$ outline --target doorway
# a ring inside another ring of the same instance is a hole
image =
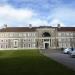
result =
[[[49,47],[49,43],[45,43],[45,49],[48,49]]]

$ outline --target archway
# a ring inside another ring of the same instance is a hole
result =
[[[48,32],[44,32],[42,35],[42,37],[51,37],[51,36]]]

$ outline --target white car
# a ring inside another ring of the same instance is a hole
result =
[[[67,53],[70,54],[74,51],[75,51],[75,48],[71,48],[71,50]]]
[[[71,57],[75,57],[75,50],[73,51],[72,51],[70,55]]]
[[[65,49],[64,49],[63,53],[66,54],[67,54],[73,50],[71,48],[67,48]]]

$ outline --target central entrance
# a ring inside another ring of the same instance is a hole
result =
[[[48,49],[49,47],[49,43],[45,43],[45,49]]]
[[[45,49],[49,49],[50,47],[51,41],[50,43],[50,38],[51,36],[49,32],[44,32],[42,35],[43,39],[44,37],[43,42],[43,48]]]

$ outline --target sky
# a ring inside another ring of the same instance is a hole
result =
[[[29,26],[29,24],[32,24],[32,26],[57,26],[57,24],[60,24],[62,26],[67,26],[72,27],[70,26],[74,27],[75,25],[75,0],[0,0],[0,27],[1,27],[5,24],[7,24],[9,26],[20,26],[18,27],[25,26]]]

